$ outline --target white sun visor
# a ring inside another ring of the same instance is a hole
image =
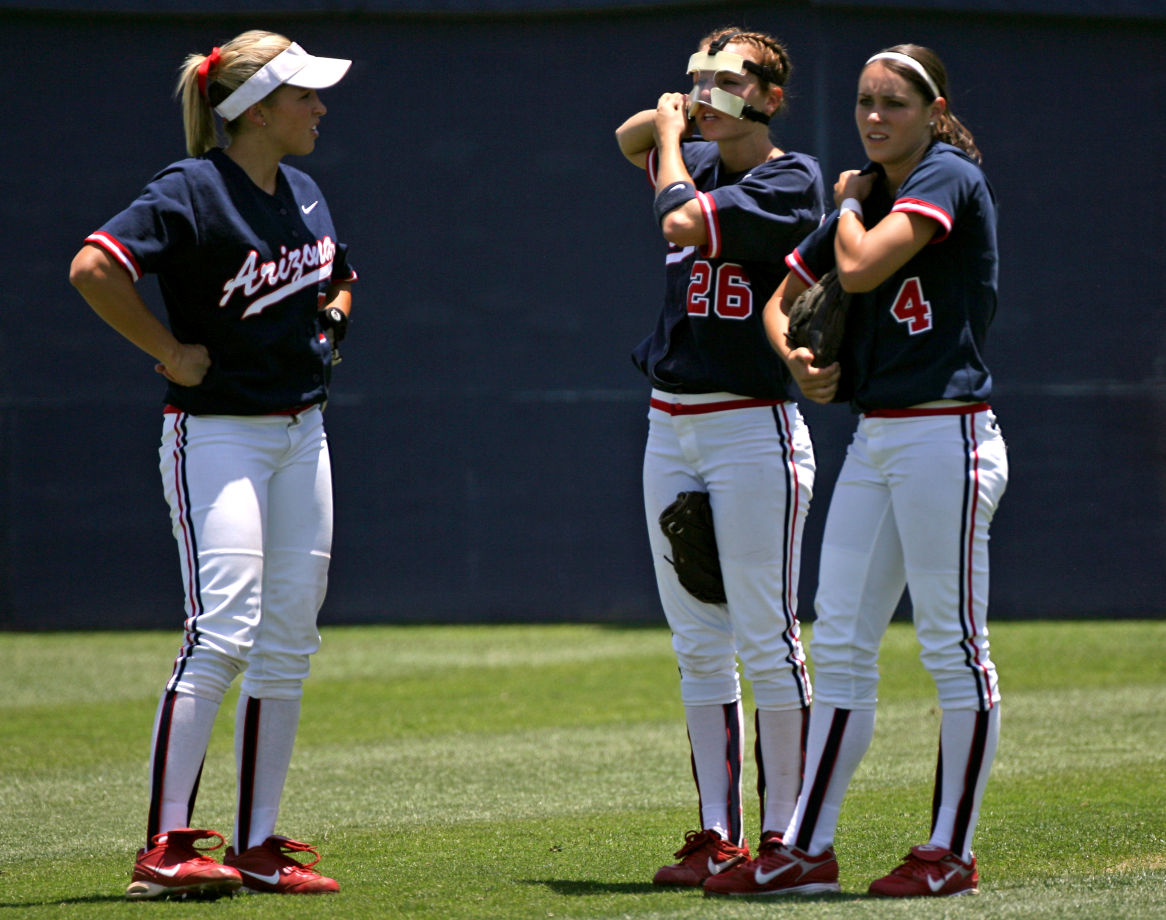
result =
[[[741,55],[722,50],[715,53],[699,52],[690,57],[688,71],[693,77],[694,83],[689,98],[689,117],[695,116],[697,104],[703,104],[736,118],[741,118],[746,104],[742,98],[721,88],[716,85],[721,74],[732,74],[736,76],[746,76],[745,58]]]
[[[296,43],[292,43],[289,47],[269,61],[214,109],[225,121],[232,121],[252,105],[262,100],[281,85],[286,84],[307,89],[322,89],[335,85],[345,75],[351,64],[350,60],[312,56]]]

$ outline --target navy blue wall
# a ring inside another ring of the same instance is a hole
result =
[[[1029,10],[1029,16],[967,13],[970,3],[681,4],[623,12],[613,3],[552,2],[563,14],[541,15],[535,2],[451,3],[340,3],[330,18],[299,11],[253,18],[15,12],[32,4],[1,3],[0,68],[7,104],[0,201],[10,231],[0,323],[0,628],[176,626],[181,618],[177,560],[156,470],[161,390],[149,360],[103,325],[66,283],[68,262],[86,234],[129,201],[157,168],[183,155],[180,111],[169,95],[180,59],[255,25],[283,31],[316,53],[354,58],[351,76],[329,93],[318,151],[302,164],[320,181],[361,275],[352,328],[328,413],[336,474],[337,536],[325,622],[516,620],[656,621],[659,616],[641,514],[639,472],[648,392],[627,357],[659,309],[663,258],[644,177],[620,158],[611,133],[625,115],[684,85],[682,69],[695,41],[712,26],[733,22],[781,34],[795,57],[791,112],[775,126],[781,145],[818,154],[830,178],[862,160],[850,115],[854,81],[865,55],[901,40],[932,45],[946,58],[957,112],[975,133],[1001,200],[1001,307],[989,357],[999,385],[993,400],[1011,447],[1012,481],[993,530],[993,617],[1161,616],[1166,581],[1166,326],[1164,310],[1166,27],[1145,2],[1107,3],[1110,18],[1094,19],[1086,0],[1057,7],[1075,15],[1038,15],[1038,2],[986,5]],[[807,536],[801,612],[810,614],[820,532],[832,481],[855,421],[843,408],[807,407],[822,471]]]

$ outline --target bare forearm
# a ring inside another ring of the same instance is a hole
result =
[[[158,361],[166,364],[174,361],[182,346],[166,327],[148,308],[138,293],[130,276],[103,251],[88,244],[74,258],[70,271],[70,281],[97,315],[129,341]]]
[[[699,201],[693,199],[669,212],[662,221],[661,228],[666,239],[678,245],[703,245],[708,242],[707,230]],[[678,183],[693,183],[692,177],[683,159],[680,135],[666,135],[659,140],[656,188],[658,193]]]
[[[655,144],[654,123],[655,110],[644,110],[628,118],[616,131],[616,139],[622,153],[633,164],[641,168],[646,166],[647,154]]]

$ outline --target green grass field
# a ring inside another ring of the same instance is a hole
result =
[[[308,688],[279,831],[322,847],[321,869],[341,882],[339,895],[313,898],[245,896],[211,902],[127,903],[122,896],[144,828],[149,732],[158,694],[179,641],[179,633],[0,634],[0,918],[504,918],[940,918],[1160,918],[1166,916],[1166,622],[1070,623],[995,623],[992,638],[1004,695],[1002,737],[976,838],[982,893],[977,897],[909,902],[872,901],[861,893],[926,836],[939,716],[908,625],[894,624],[884,646],[882,692],[875,741],[852,785],[836,840],[844,894],[817,898],[715,901],[694,890],[655,890],[649,880],[695,824],[695,802],[668,631],[590,626],[327,628]],[[216,724],[194,823],[229,833],[233,822],[232,699]],[[746,828],[756,837],[757,809],[750,799]]]

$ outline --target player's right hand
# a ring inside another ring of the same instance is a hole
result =
[[[688,97],[682,93],[665,93],[659,98],[654,119],[654,128],[658,146],[661,141],[670,138],[683,139],[691,130],[691,123],[687,115]]]
[[[852,197],[859,201],[865,201],[873,189],[875,183],[879,177],[876,173],[865,173],[860,170],[846,170],[841,173],[833,188],[835,206],[840,207],[843,200]]]
[[[209,353],[203,345],[197,344],[193,345],[181,344],[173,360],[167,363],[158,362],[155,366],[155,371],[177,385],[190,387],[200,384],[205,377],[211,363]]]
[[[841,376],[841,368],[837,362],[822,368],[811,366],[815,356],[811,350],[803,347],[791,351],[786,360],[788,366],[794,379],[802,393],[809,400],[822,404],[829,404],[835,396]]]

